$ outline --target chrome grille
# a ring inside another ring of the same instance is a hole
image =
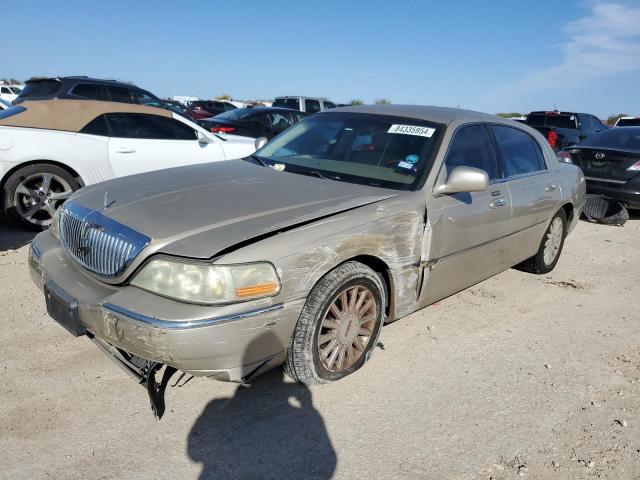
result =
[[[87,269],[102,276],[112,278],[121,275],[131,262],[149,242],[149,238],[107,217],[100,212],[91,210],[75,204],[65,204],[60,214],[59,225],[60,236],[62,243],[69,255]]]

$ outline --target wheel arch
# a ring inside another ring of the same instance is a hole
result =
[[[351,261],[355,261],[364,264],[380,275],[383,280],[383,283],[385,287],[385,314],[388,320],[390,314],[394,311],[394,298],[392,286],[392,279],[389,267],[386,262],[378,257],[371,255],[364,254],[352,257],[343,261],[341,264]]]
[[[0,181],[0,192],[4,192],[4,187],[8,178],[16,172],[23,168],[36,164],[47,164],[56,166],[65,170],[71,174],[81,187],[85,187],[85,182],[79,173],[75,169],[64,163],[58,161],[46,159],[37,159],[23,162],[16,165],[6,172],[2,179]],[[4,209],[4,204],[0,205]],[[3,204],[3,200],[0,200]]]
[[[566,202],[557,210],[559,211],[560,209],[564,210],[565,215],[566,219],[566,226],[568,227],[573,221],[574,211],[574,207],[572,203],[570,202]]]

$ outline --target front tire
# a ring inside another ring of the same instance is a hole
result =
[[[566,233],[566,214],[562,208],[553,217],[542,239],[538,252],[532,257],[526,260],[517,266],[520,270],[530,273],[539,274],[545,274],[551,272],[555,267],[560,257],[562,250]]]
[[[41,163],[27,166],[15,171],[6,181],[3,192],[3,202],[5,213],[17,224],[28,229],[37,231],[45,229],[50,225],[55,212],[80,186],[71,174],[64,169],[55,165]]]
[[[384,284],[379,274],[359,262],[346,262],[325,275],[313,288],[308,296],[292,336],[285,363],[285,372],[295,380],[307,385],[325,383],[341,379],[362,367],[369,358],[378,340],[383,323],[386,301]]]

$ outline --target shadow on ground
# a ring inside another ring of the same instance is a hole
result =
[[[0,252],[1,252],[11,249],[16,249],[30,243],[33,238],[37,233],[32,231],[25,230],[6,220],[1,219],[0,222]]]
[[[280,479],[286,478],[330,479],[335,471],[337,459],[321,416],[312,403],[312,394],[305,385],[285,381],[282,368],[278,368],[258,378],[249,385],[239,385],[232,397],[213,400],[205,408],[195,423],[188,437],[188,454],[191,460],[202,464],[201,479]]]

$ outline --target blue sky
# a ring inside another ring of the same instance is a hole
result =
[[[622,112],[640,115],[640,2],[554,1],[376,1],[273,1],[237,2],[207,1],[64,1],[33,1],[16,4],[15,12],[3,15],[4,51],[1,76],[25,79],[31,76],[80,74],[131,81],[161,96],[192,95],[207,98],[228,92],[235,98],[267,99],[286,94],[321,95],[342,103],[358,97],[368,103],[379,97],[402,103],[456,106],[495,113],[557,108],[590,112],[602,116]]]

